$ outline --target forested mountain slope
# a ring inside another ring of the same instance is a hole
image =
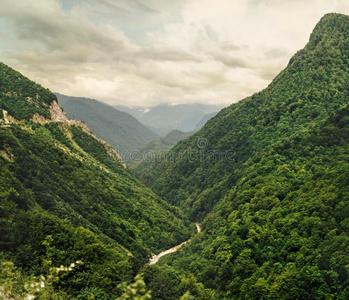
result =
[[[93,133],[110,144],[113,148],[117,150],[126,164],[132,163],[132,153],[137,150],[146,143],[159,138],[160,136],[142,124],[134,117],[127,113],[114,108],[92,99],[73,97],[56,94],[57,97],[60,104],[67,113],[68,118],[72,120],[77,120],[84,121]]]
[[[154,189],[172,204],[182,206],[189,214],[192,219],[202,221],[203,232],[176,253],[162,259],[159,263],[172,265],[181,272],[192,272],[206,287],[217,291],[222,299],[346,299],[348,292],[349,234],[347,206],[349,208],[348,173],[349,151],[348,121],[349,111],[349,16],[329,13],[321,19],[314,30],[306,47],[294,55],[287,66],[266,89],[223,110],[194,135],[176,145],[165,159],[155,166],[145,179]]]
[[[161,263],[173,265],[178,270],[191,272],[207,287],[219,292],[220,298],[235,299],[346,299],[349,293],[348,269],[349,259],[349,108],[346,107],[312,130],[298,134],[267,147],[253,156],[245,162],[241,178],[219,203],[207,215],[203,223],[204,232],[193,239],[185,248],[181,249],[172,257],[164,257]]]
[[[88,289],[95,289],[99,293],[116,296],[122,293],[118,283],[130,281],[140,266],[146,262],[153,252],[159,252],[186,240],[195,229],[178,209],[171,207],[142,184],[138,179],[123,166],[117,153],[106,143],[96,138],[82,122],[68,122],[64,113],[57,103],[55,95],[3,64],[0,64],[0,106],[1,112],[0,143],[0,261],[10,261],[29,274],[46,275],[51,267],[68,266],[77,260],[84,262],[54,283],[55,288],[60,289],[66,300],[76,296]],[[0,282],[6,274],[1,273]]]
[[[184,207],[193,219],[202,219],[212,208],[237,182],[242,176],[246,161],[265,147],[285,138],[296,132],[306,132],[320,122],[348,103],[349,89],[349,24],[347,16],[338,14],[328,14],[321,19],[311,35],[309,43],[292,57],[286,69],[280,73],[266,89],[224,109],[215,117],[208,121],[206,125],[199,131],[171,149],[167,159],[155,165],[149,173],[143,176],[144,181],[156,192],[165,197],[171,204]]]
[[[183,132],[179,130],[173,130],[164,137],[156,140],[151,141],[143,145],[136,154],[133,158],[134,164],[129,168],[133,171],[139,176],[144,175],[142,174],[147,173],[154,163],[162,158],[175,144],[191,135],[194,132]]]
[[[214,117],[216,114],[217,116],[218,111],[216,112],[215,112],[207,114],[201,118],[199,122],[195,125],[194,131],[198,131],[199,130],[205,125],[207,121]]]

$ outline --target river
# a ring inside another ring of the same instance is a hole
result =
[[[176,251],[185,244],[191,241],[190,240],[190,239],[176,246],[162,252],[158,254],[153,256],[148,263],[149,264],[156,264],[161,257],[170,253],[172,253]],[[201,232],[201,228],[199,224],[200,223],[195,223],[197,230],[198,234],[199,233]]]

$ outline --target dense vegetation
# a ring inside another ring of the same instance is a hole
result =
[[[348,217],[348,139],[349,59],[349,16],[328,13],[317,25],[312,34],[308,45],[292,57],[288,65],[266,89],[223,110],[194,135],[178,143],[160,163],[156,164],[143,178],[157,193],[165,197],[169,203],[183,208],[193,220],[202,220],[204,231],[173,255],[163,258],[162,263],[170,264],[182,272],[192,272],[205,287],[218,291],[220,299],[346,299],[348,292],[348,264],[349,260]]]
[[[18,120],[28,120],[32,118],[35,113],[36,113],[49,119],[50,115],[48,109],[51,104],[57,98],[50,91],[31,81],[19,73],[0,62],[0,118],[2,118],[2,109],[6,110],[13,117]]]
[[[133,162],[132,158],[132,154],[144,144],[160,137],[158,135],[142,124],[135,118],[129,114],[113,108],[95,100],[83,98],[72,97],[56,94],[57,97],[60,104],[67,113],[69,119],[84,121],[86,124],[98,137],[107,142],[120,154],[123,160],[127,165]]]
[[[51,269],[61,266],[68,266],[77,261],[83,262],[50,283],[51,292],[64,299],[75,297],[86,300],[90,294],[103,295],[102,299],[112,299],[123,294],[123,289],[120,283],[130,283],[139,269],[152,255],[175,245],[189,238],[195,231],[195,226],[188,221],[180,210],[170,206],[149,190],[130,172],[122,165],[116,152],[107,144],[95,138],[83,123],[51,122],[36,123],[29,121],[36,112],[49,117],[48,101],[40,103],[41,99],[55,99],[54,95],[29,81],[8,67],[3,66],[7,71],[0,76],[2,82],[8,83],[7,91],[11,91],[11,96],[1,96],[0,100],[11,119],[11,124],[0,129],[0,260],[4,267],[0,273],[0,281],[19,287],[12,295],[23,296],[26,288],[24,283],[33,281],[33,276],[45,275],[48,282]],[[16,85],[5,77],[14,75],[29,85],[18,90]],[[29,95],[31,89],[38,93],[37,102],[34,106],[22,97]],[[29,107],[25,112],[25,118],[21,119],[22,107]],[[0,296],[3,291],[0,287]]]
[[[143,175],[143,174],[147,173],[154,163],[155,162],[161,160],[166,154],[175,144],[189,136],[193,132],[183,132],[178,130],[174,130],[166,135],[166,137],[151,141],[145,144],[136,152],[134,154],[133,160],[134,164],[129,168],[133,171],[139,176]]]
[[[348,103],[349,91],[349,39],[347,35],[349,31],[348,17],[343,15],[331,14],[325,16],[319,23],[312,34],[308,45],[292,57],[286,69],[280,73],[266,89],[224,109],[215,117],[208,121],[202,129],[187,139],[180,142],[169,152],[170,159],[165,159],[153,167],[149,174],[145,174],[143,178],[148,185],[174,205],[185,207],[193,219],[200,218],[208,212],[214,205],[236,182],[242,176],[241,171],[245,168],[244,163],[256,153],[265,147],[274,143],[294,133],[308,130]],[[220,157],[215,157],[213,153],[219,153]]]
[[[81,155],[82,163],[78,158],[66,153],[55,145],[56,140],[45,127],[36,125],[35,134],[31,133],[14,125],[10,130],[1,130],[0,137],[3,146],[1,150],[6,151],[8,156],[14,157],[14,163],[9,162],[8,165],[14,177],[21,181],[24,187],[32,192],[34,200],[44,208],[63,218],[68,218],[77,225],[86,225],[87,220],[109,237],[122,244],[137,256],[148,258],[150,250],[154,252],[176,244],[181,238],[183,228],[178,220],[167,209],[168,205],[143,187],[118,161],[113,160],[101,143],[78,127],[65,128],[73,133],[72,143],[76,140],[82,151]],[[171,233],[164,234],[168,225]],[[102,170],[103,166],[110,171]],[[142,236],[151,233],[152,236]]]
[[[349,292],[349,94],[349,16],[329,13],[318,24],[312,34],[308,45],[291,59],[289,64],[266,89],[223,110],[199,131],[176,145],[142,177],[153,190],[164,197],[169,204],[144,187],[121,163],[111,147],[95,138],[82,124],[23,122],[0,128],[0,250],[0,297],[5,287],[15,295],[24,295],[28,287],[25,283],[42,281],[48,286],[36,294],[36,299],[131,299],[139,292],[139,299],[149,299],[148,288],[153,299],[347,299]],[[181,207],[193,221],[201,221],[203,230],[175,253],[162,258],[157,265],[144,265],[152,252],[157,252],[187,239],[195,230],[181,211]],[[21,115],[14,105],[14,114]]]
[[[297,135],[268,147],[254,156],[246,162],[242,178],[210,212],[203,223],[205,235],[201,234],[185,249],[181,250],[172,260],[164,258],[164,262],[171,262],[177,268],[193,272],[205,286],[220,291],[222,295],[234,298],[263,299],[346,299],[349,292],[348,276],[349,252],[349,217],[349,175],[348,171],[349,163],[349,108],[345,108],[337,115],[315,130]]]

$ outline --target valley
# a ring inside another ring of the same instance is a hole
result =
[[[215,113],[214,108],[192,105],[188,114],[199,111],[192,122],[181,124],[198,131],[186,132],[165,127],[166,117],[158,115],[156,133],[128,114],[91,99],[71,97],[55,94],[5,64],[0,62],[0,294],[5,299],[145,300],[310,299],[346,299],[349,294],[349,63],[349,15],[330,13],[322,17],[315,27],[306,46],[291,57],[288,64],[266,88]],[[147,154],[155,159],[137,161],[127,154],[134,150],[145,159]],[[168,111],[169,105],[154,109],[154,115],[161,109]],[[68,116],[60,104],[69,111]]]
[[[159,260],[162,257],[168,254],[176,252],[177,250],[187,243],[190,242],[190,239],[176,246],[162,252],[158,254],[153,256],[148,263],[149,265],[156,264]],[[201,228],[199,224],[200,223],[195,223],[197,229],[197,233],[199,233],[201,232]]]

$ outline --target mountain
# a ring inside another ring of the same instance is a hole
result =
[[[110,144],[113,148],[117,150],[126,164],[132,163],[132,152],[137,150],[144,144],[152,140],[159,138],[159,135],[155,133],[141,123],[135,118],[129,114],[92,99],[72,97],[62,95],[55,93],[60,104],[67,113],[68,118],[72,120],[77,120],[84,121],[93,133]]]
[[[166,137],[155,140],[147,143],[141,147],[134,158],[135,164],[130,167],[131,170],[135,172],[138,176],[142,176],[143,174],[147,173],[153,164],[155,162],[161,159],[175,144],[184,139],[194,132],[188,132],[186,133],[178,130],[174,130],[168,133]]]
[[[205,125],[207,121],[214,117],[214,116],[218,114],[218,112],[215,112],[207,114],[201,118],[199,122],[195,125],[194,130],[194,131],[198,131],[199,130]]]
[[[147,289],[151,290],[152,299],[346,299],[349,293],[349,209],[349,16],[328,13],[316,26],[307,45],[292,57],[287,67],[265,89],[222,110],[197,132],[178,143],[142,177],[153,191],[148,190],[122,164],[118,155],[109,145],[95,137],[83,123],[67,120],[54,95],[4,65],[0,64],[0,197],[0,296],[24,299],[26,289],[43,287],[43,291],[35,292],[38,299],[148,299]],[[156,265],[144,265],[151,255],[185,240],[192,239],[176,252],[162,257]],[[187,220],[184,213],[193,221],[199,221],[203,230],[194,236],[194,225]],[[157,194],[166,198],[166,204]]]
[[[17,299],[25,299],[32,287],[37,299],[85,299],[99,295],[104,299],[114,298],[122,294],[123,289],[119,284],[128,284],[152,255],[185,241],[195,231],[195,227],[178,208],[171,207],[159,197],[145,187],[122,163],[119,155],[110,145],[96,137],[82,121],[68,121],[54,94],[0,62],[0,252],[0,295]],[[34,291],[43,288],[42,294]]]
[[[166,157],[142,177],[148,185],[172,205],[179,206],[194,220],[202,222],[203,230],[192,242],[171,256],[165,257],[162,263],[174,266],[177,271],[191,273],[208,288],[218,291],[220,299],[345,299],[348,294],[349,233],[347,208],[349,204],[348,175],[349,151],[348,143],[349,55],[349,17],[341,14],[329,14],[324,16],[316,26],[310,37],[309,43],[292,57],[287,67],[271,83],[267,88],[222,110],[200,130],[174,146]]]
[[[141,122],[160,135],[165,136],[171,131],[176,129],[185,132],[189,132],[194,130],[198,122],[207,114],[218,111],[223,106],[198,104],[188,104],[174,105],[165,104],[151,107],[137,107],[131,108],[120,106],[116,106],[116,108],[129,113],[135,117]]]

